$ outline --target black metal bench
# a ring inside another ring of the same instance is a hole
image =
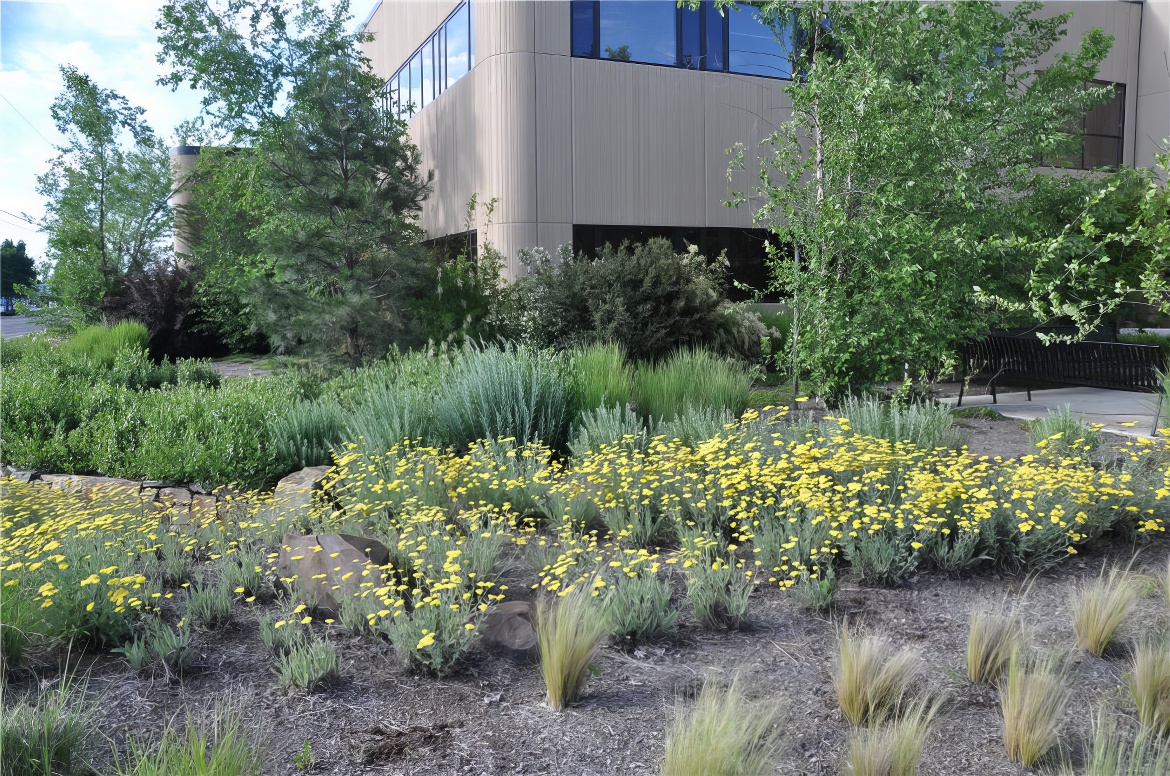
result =
[[[1156,392],[1162,390],[1158,372],[1166,366],[1159,346],[1109,342],[1044,343],[1034,336],[991,335],[981,340],[967,343],[960,348],[962,379],[957,406],[961,405],[968,377],[990,372],[989,386],[993,402],[997,404],[996,381],[1005,376],[1037,381],[1137,391]],[[1029,385],[1026,390],[1030,402],[1032,389]]]

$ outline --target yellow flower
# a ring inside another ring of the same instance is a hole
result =
[[[426,633],[418,643],[415,649],[421,650],[434,644],[435,640],[434,634]]]

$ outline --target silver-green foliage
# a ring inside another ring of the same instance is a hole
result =
[[[849,396],[843,400],[839,414],[847,420],[853,435],[868,436],[895,442],[908,442],[923,449],[956,448],[962,446],[964,440],[962,432],[954,426],[950,410],[942,405],[914,402],[906,406],[880,402],[872,398],[860,398]]]
[[[712,565],[701,561],[690,568],[687,580],[687,596],[697,619],[709,627],[719,629],[736,629],[747,619],[752,583],[742,571],[729,564],[726,560],[721,559]]]
[[[187,617],[193,622],[208,630],[222,627],[230,622],[232,614],[232,593],[226,581],[221,578],[213,581],[201,580],[190,585],[187,596]]]
[[[612,445],[617,444],[632,450],[644,451],[649,443],[651,436],[642,419],[626,405],[620,406],[599,406],[581,413],[574,425],[568,445],[572,455],[580,456],[591,450],[597,450],[603,445]]]
[[[1071,456],[1088,457],[1100,444],[1100,433],[1082,418],[1074,414],[1069,405],[1063,405],[1055,411],[1030,423],[1028,429],[1031,442],[1041,448],[1049,456],[1060,458]]]
[[[507,347],[490,346],[480,349],[469,348],[458,355],[449,378],[434,399],[436,426],[446,444],[461,448],[479,440],[509,438],[521,443],[541,441],[555,448],[564,444],[570,423],[572,398],[564,361],[553,354],[521,346]]]
[[[645,640],[660,637],[675,629],[678,613],[671,605],[672,589],[670,584],[649,570],[640,568],[626,573],[619,573],[615,579],[607,585],[609,591],[605,598],[605,621],[608,632],[622,642],[631,646]]]
[[[273,454],[281,463],[284,470],[291,471],[310,466],[326,465],[330,462],[332,450],[344,436],[345,419],[339,404],[328,400],[307,401],[291,406],[283,413],[270,418],[268,422]]]
[[[293,645],[290,650],[280,656],[277,671],[281,686],[298,688],[313,691],[337,679],[339,671],[339,664],[335,647],[329,641],[313,638],[309,638]]]

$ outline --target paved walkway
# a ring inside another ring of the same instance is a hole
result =
[[[0,332],[2,332],[3,339],[7,339],[35,332],[41,331],[43,327],[32,322],[27,316],[18,315],[16,316],[0,316]]]
[[[990,406],[1006,417],[1023,420],[1034,420],[1067,405],[1075,412],[1081,414],[1087,422],[1103,424],[1105,431],[1134,437],[1151,435],[1155,412],[1158,406],[1158,394],[1080,387],[1055,389],[1037,390],[1032,391],[1032,402],[1028,401],[1026,392],[998,392],[998,404],[992,405],[991,394],[965,395],[962,407]],[[1170,402],[1162,406],[1162,414],[1158,424],[1160,428],[1170,428]],[[954,406],[957,398],[944,398],[939,401]]]

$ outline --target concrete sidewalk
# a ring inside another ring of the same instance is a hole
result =
[[[1043,417],[1067,404],[1073,412],[1081,414],[1087,422],[1104,424],[1104,431],[1135,437],[1152,435],[1154,416],[1158,406],[1158,394],[1079,387],[1032,391],[1032,402],[1028,401],[1026,392],[998,392],[998,403],[993,405],[991,394],[965,395],[961,407],[989,406],[1008,418],[1030,420]],[[1161,428],[1170,428],[1170,402],[1161,407],[1162,415],[1157,425]],[[957,398],[940,398],[940,402],[954,406]]]

